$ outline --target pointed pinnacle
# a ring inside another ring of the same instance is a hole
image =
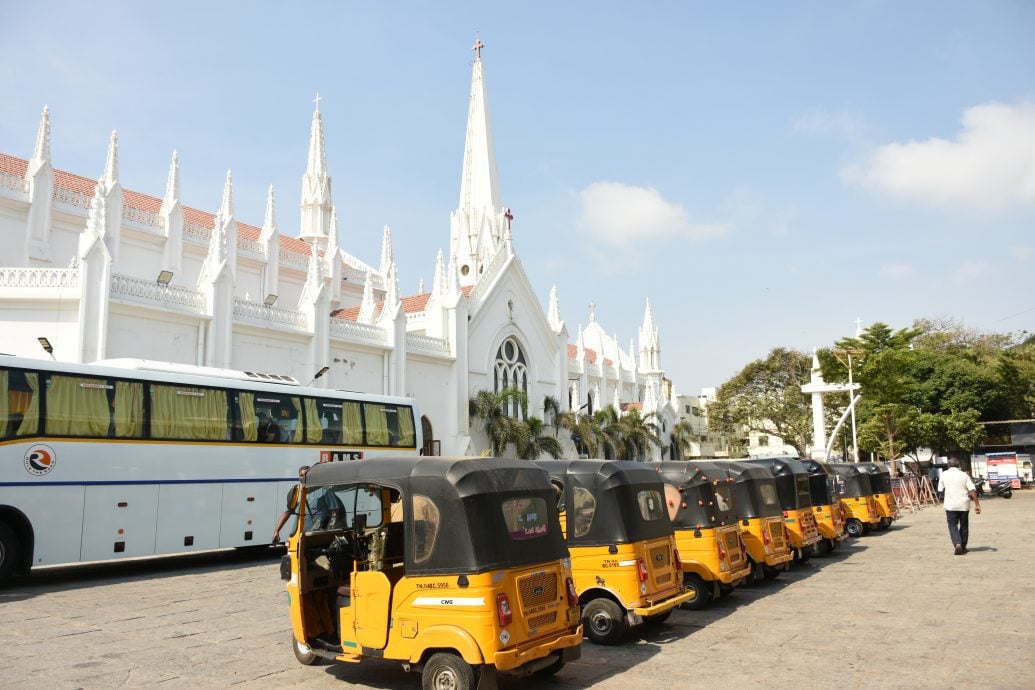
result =
[[[112,130],[107,156],[103,179],[106,185],[110,186],[117,182],[119,177],[118,160],[118,139],[117,130]]]

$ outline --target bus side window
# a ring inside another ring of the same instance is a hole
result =
[[[112,412],[108,399],[108,391],[115,388],[104,379],[63,375],[51,375],[46,378],[46,433],[55,435],[100,438],[108,437],[112,419]]]
[[[40,408],[38,378],[37,373],[0,369],[0,438],[36,435],[39,431],[39,412]]]
[[[209,440],[226,440],[228,433],[227,394],[225,390],[168,384],[151,384],[151,438],[162,439]]]

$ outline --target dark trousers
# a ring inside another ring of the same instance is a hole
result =
[[[950,536],[954,545],[959,545],[966,548],[969,534],[969,511],[953,511],[945,510]]]

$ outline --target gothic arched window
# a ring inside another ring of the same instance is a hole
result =
[[[516,387],[527,395],[528,391],[528,376],[525,356],[520,346],[514,338],[507,338],[501,345],[497,353],[494,368],[494,391],[499,392],[508,388]],[[510,416],[524,418],[525,412],[517,402],[512,400],[505,411]]]

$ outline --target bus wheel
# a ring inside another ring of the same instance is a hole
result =
[[[292,635],[292,646],[295,657],[302,665],[312,665],[318,662],[322,658],[312,652],[311,648],[295,639],[293,632]]]
[[[0,585],[6,582],[13,574],[19,557],[20,543],[14,530],[6,523],[0,521]]]
[[[846,525],[846,530],[849,536],[856,538],[861,537],[864,533],[862,523],[856,519],[850,519]]]
[[[586,634],[592,642],[602,645],[609,645],[616,644],[624,634],[626,630],[625,615],[621,608],[614,602],[608,599],[598,598],[587,603],[583,608],[583,618]]]
[[[697,573],[685,573],[684,578],[684,590],[692,594],[691,598],[682,604],[683,607],[690,610],[701,610],[707,606],[711,598],[710,591],[703,579]]]
[[[450,653],[434,653],[425,664],[422,673],[422,690],[475,690],[475,677],[473,668],[458,655]]]

